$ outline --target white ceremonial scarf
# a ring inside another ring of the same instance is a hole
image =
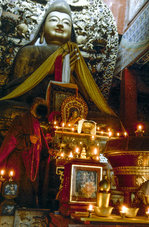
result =
[[[70,54],[67,54],[64,58],[62,72],[62,82],[65,83],[70,83]]]

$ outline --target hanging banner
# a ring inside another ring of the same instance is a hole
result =
[[[149,18],[148,14],[149,10],[149,2],[144,9],[145,10],[142,10],[135,20],[124,34],[120,43],[118,53],[118,57],[114,74],[116,76],[126,67],[134,62],[148,51],[149,47]]]

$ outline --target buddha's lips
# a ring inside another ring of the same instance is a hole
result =
[[[64,31],[60,29],[55,29],[56,32],[63,33]]]

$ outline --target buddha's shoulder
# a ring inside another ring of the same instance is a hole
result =
[[[59,47],[57,46],[48,46],[50,45],[44,46],[40,46],[28,45],[23,47],[19,50],[18,55],[25,55],[25,56],[29,55],[33,55],[42,54],[42,53],[44,54],[48,53],[46,54],[51,54]]]
[[[28,45],[26,46],[25,46],[21,48],[20,49],[18,52],[18,54],[26,54],[34,52],[38,52],[40,48],[38,46]]]

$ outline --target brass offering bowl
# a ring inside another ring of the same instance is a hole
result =
[[[82,130],[83,132],[88,134],[88,132],[89,134],[94,127],[95,127],[95,123],[93,122],[85,121],[83,124]]]
[[[126,213],[126,215],[124,216],[132,218],[136,217],[136,216],[138,212],[139,208],[127,208]]]
[[[95,206],[94,209],[96,215],[98,216],[107,217],[111,215],[113,209],[114,208],[110,206],[108,207],[101,207]]]

